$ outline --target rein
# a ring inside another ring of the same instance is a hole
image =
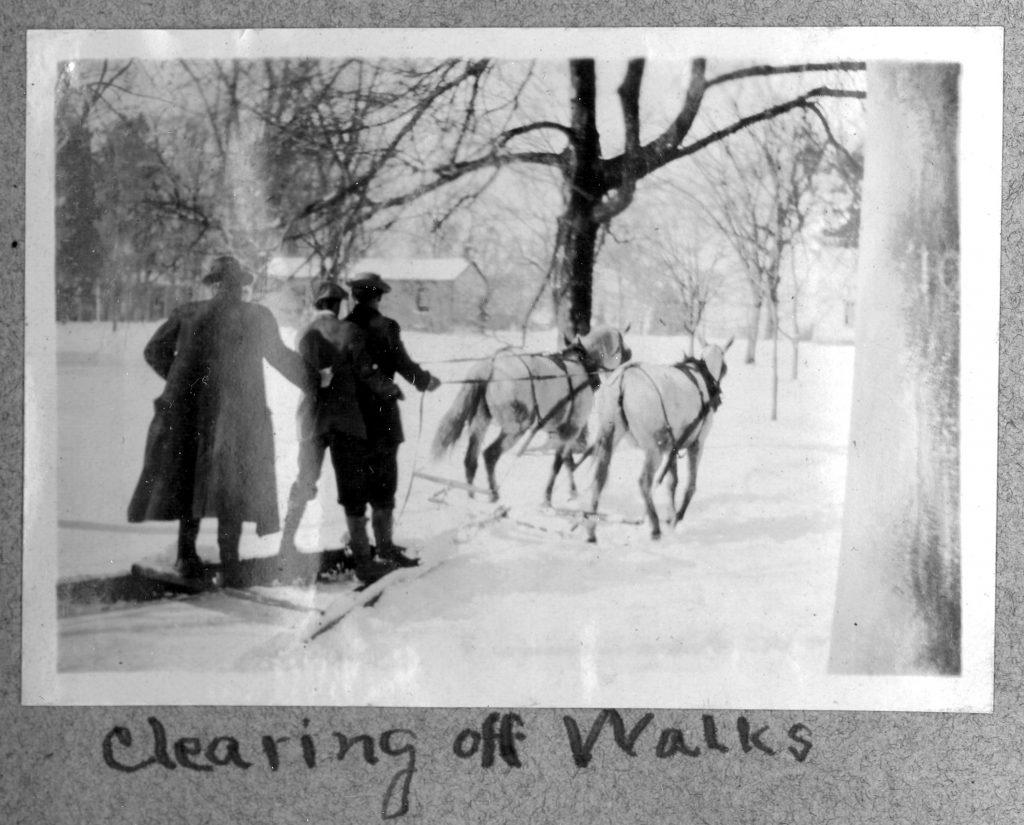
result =
[[[424,408],[426,393],[420,393],[418,420],[417,437],[413,457],[413,466],[414,470],[410,473],[408,485],[397,518],[400,521],[407,505],[409,500],[415,476],[415,468],[420,442],[422,436],[424,416]]]

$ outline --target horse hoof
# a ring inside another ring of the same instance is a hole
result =
[[[656,531],[651,533],[651,539],[654,540],[660,540],[661,536],[662,535],[660,531]]]
[[[489,502],[494,503],[498,502],[499,498],[499,496],[497,492],[492,492],[489,497]]]
[[[586,537],[586,543],[595,544],[597,543],[596,537],[595,535],[591,535]]]

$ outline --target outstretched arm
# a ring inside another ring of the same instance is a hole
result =
[[[436,389],[440,381],[413,361],[405,349],[400,334],[400,328],[397,323],[393,322],[389,325],[388,334],[388,344],[392,353],[395,370],[401,375],[420,392]]]
[[[319,382],[319,376],[316,368],[297,353],[287,347],[281,338],[278,326],[268,309],[263,317],[264,331],[264,354],[267,361],[288,380],[305,392],[314,392]]]

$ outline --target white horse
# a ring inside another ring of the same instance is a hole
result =
[[[502,454],[527,432],[531,435],[543,429],[556,444],[553,467],[544,491],[544,503],[550,505],[555,478],[564,464],[567,468],[572,494],[576,494],[572,450],[577,448],[594,403],[594,393],[601,371],[610,371],[630,359],[631,354],[618,329],[598,328],[562,353],[535,354],[504,350],[475,364],[452,406],[441,421],[433,443],[433,454],[436,459],[453,447],[467,426],[469,437],[464,462],[466,481],[472,485],[477,469],[481,444],[489,424],[493,421],[501,428],[497,438],[482,451],[492,500],[499,498],[494,468]]]
[[[651,493],[652,485],[668,476],[673,509],[678,481],[677,458],[682,451],[687,454],[689,474],[687,487],[681,503],[669,521],[673,525],[682,520],[695,492],[698,467],[721,397],[721,382],[727,370],[724,357],[732,342],[731,338],[725,347],[705,344],[701,358],[688,358],[675,365],[628,363],[618,369],[607,381],[597,399],[598,428],[589,451],[594,453],[595,466],[589,513],[597,514],[600,495],[607,480],[612,451],[627,432],[643,451],[645,456],[639,484],[651,528],[652,539],[660,537],[661,530]],[[587,520],[587,540],[596,541],[596,516]]]

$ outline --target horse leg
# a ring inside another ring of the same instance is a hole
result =
[[[575,461],[572,452],[571,447],[567,445],[564,452],[564,460],[567,474],[569,479],[570,493],[570,499],[575,500],[578,496],[578,492],[575,480],[574,474],[578,465]]]
[[[551,472],[545,488],[543,501],[544,505],[550,507],[554,484],[558,474],[562,467],[565,457],[563,453],[563,448],[559,447],[555,452]]]
[[[674,454],[671,458],[667,473],[669,483],[668,487],[672,511],[670,519],[670,525],[676,525],[678,518],[675,509],[675,505],[678,482],[678,456]]]
[[[651,539],[658,539],[661,535],[659,519],[653,501],[651,491],[653,484],[654,475],[656,471],[659,455],[658,451],[645,451],[644,463],[638,483],[651,527]]]
[[[481,445],[487,424],[482,418],[474,421],[470,430],[464,460],[465,477],[467,484],[473,484],[477,471]],[[470,498],[474,498],[474,493],[470,490],[468,494]]]
[[[600,433],[594,445],[593,455],[594,467],[594,475],[591,489],[590,512],[597,514],[601,492],[607,481],[615,436],[614,429],[609,429]],[[596,542],[596,517],[585,520],[586,540],[591,543]]]
[[[471,432],[468,441],[464,461],[465,476],[467,484],[472,485],[478,468],[478,460],[480,448],[480,436],[475,432]],[[473,498],[473,492],[469,491],[470,498]]]
[[[703,448],[703,440],[699,439],[687,449],[688,465],[688,481],[681,505],[676,515],[675,519],[677,523],[682,520],[693,496],[695,492],[697,473]]]
[[[507,438],[507,434],[503,430],[494,441],[484,449],[483,453],[484,461],[488,479],[489,488],[491,492],[491,501],[497,501],[499,496],[495,476],[495,468],[498,461],[505,449]]]

